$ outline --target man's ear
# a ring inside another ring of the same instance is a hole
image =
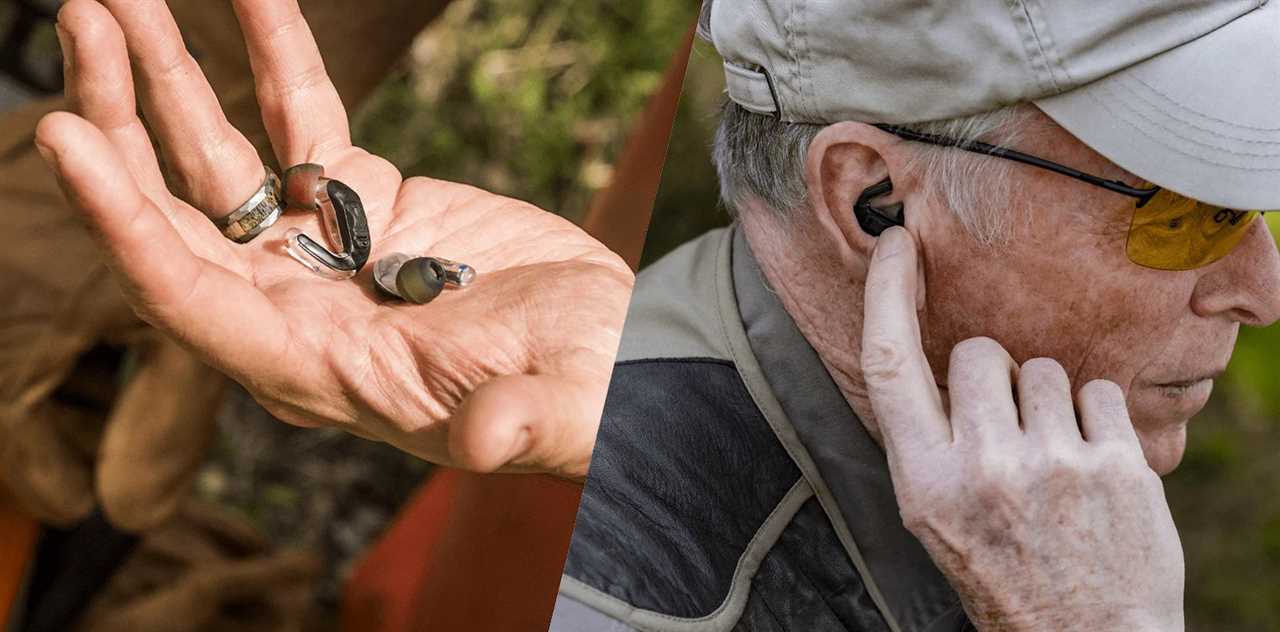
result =
[[[842,122],[825,127],[811,142],[806,156],[805,173],[810,211],[815,215],[813,219],[829,233],[844,257],[866,260],[875,246],[875,237],[867,233],[859,224],[854,215],[853,206],[863,192],[888,178],[894,183],[895,192],[880,196],[870,202],[875,206],[887,206],[901,200],[900,180],[906,180],[907,174],[899,155],[892,150],[902,141],[866,123]]]

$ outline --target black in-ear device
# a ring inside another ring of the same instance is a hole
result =
[[[894,184],[887,178],[865,189],[854,203],[853,210],[858,223],[863,230],[873,237],[877,237],[891,226],[905,226],[905,212],[903,203],[899,202],[883,206],[874,206],[870,204],[873,199],[892,193]]]

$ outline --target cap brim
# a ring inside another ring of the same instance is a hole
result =
[[[1123,168],[1148,181],[1200,201],[1243,210],[1280,209],[1280,2],[1274,0],[1195,40],[1073,91],[1036,101],[1036,105],[1078,139]]]

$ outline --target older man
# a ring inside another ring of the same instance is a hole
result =
[[[739,222],[689,243],[641,275],[628,320],[553,622],[552,630],[1182,630],[1183,565],[1180,544],[1158,480],[1182,458],[1187,421],[1204,405],[1242,325],[1267,326],[1280,317],[1280,255],[1257,209],[1280,208],[1279,5],[1255,0],[1103,3],[1018,1],[806,3],[753,0],[704,6],[702,32],[724,56],[728,96],[714,148],[724,198]]]

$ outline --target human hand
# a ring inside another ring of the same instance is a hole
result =
[[[973,623],[983,631],[1183,630],[1184,566],[1180,542],[1158,477],[1146,464],[1119,386],[1097,379],[1081,387],[1073,400],[1067,372],[1052,359],[1032,359],[1019,366],[997,342],[983,337],[964,341],[953,349],[948,375],[949,415],[923,352],[916,307],[918,278],[916,246],[906,230],[892,228],[879,238],[867,280],[862,365],[872,406],[883,440],[902,517],[956,589]]]
[[[297,425],[341,427],[362,436],[383,440],[431,461],[475,470],[544,471],[577,478],[585,474],[633,278],[623,261],[568,221],[519,201],[457,184],[422,178],[403,179],[392,164],[351,145],[346,114],[295,0],[235,0],[234,5],[245,35],[263,119],[280,164],[318,163],[361,195],[373,240],[372,260],[395,251],[464,261],[481,271],[476,283],[420,306],[382,299],[373,291],[369,265],[353,282],[321,279],[284,254],[282,235],[292,226],[318,236],[316,216],[287,214],[249,245],[231,243],[209,222],[239,206],[262,184],[262,161],[245,138],[228,124],[207,82],[188,52],[163,0],[70,0],[58,16],[69,92],[78,113],[49,114],[37,129],[37,144],[102,246],[115,276],[139,315],[245,386],[274,416]],[[177,191],[170,192],[135,106],[132,60],[140,102]]]

